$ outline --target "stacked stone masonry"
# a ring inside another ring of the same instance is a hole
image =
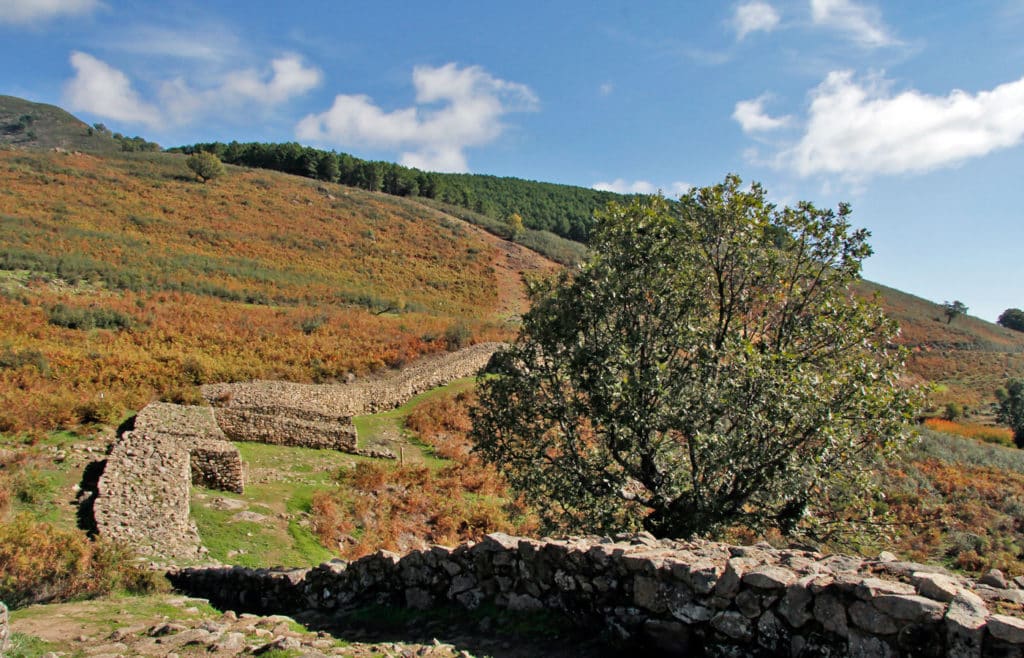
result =
[[[747,547],[700,541],[684,542],[656,540],[648,535],[617,539],[535,540],[492,533],[481,542],[411,552],[403,557],[383,551],[351,563],[334,561],[309,570],[189,569],[171,573],[172,582],[192,595],[203,596],[222,608],[263,613],[312,610],[330,614],[368,604],[390,604],[422,609],[450,602],[471,609],[486,603],[510,610],[554,610],[581,624],[614,632],[627,646],[680,655],[762,656],[1021,656],[1024,651],[1023,591],[1020,582],[1006,582],[997,573],[976,582],[950,573],[938,567],[888,559],[870,560],[798,550],[779,550],[766,545]]]
[[[151,403],[136,416],[134,429],[122,435],[112,448],[99,483],[93,513],[99,534],[130,546],[145,555],[175,559],[196,559],[202,556],[200,540],[195,526],[190,517],[190,483],[239,493],[243,490],[244,478],[240,454],[219,429],[210,408],[181,406],[163,403]]]
[[[427,356],[399,371],[342,384],[319,385],[269,381],[213,384],[202,387],[203,396],[214,406],[219,427],[233,440],[319,448],[327,448],[353,452],[357,450],[355,429],[351,422],[354,416],[373,413],[399,406],[417,394],[458,379],[474,375],[485,367],[500,343],[482,343],[448,354]]]
[[[189,515],[189,483],[241,494],[244,484],[244,470],[239,451],[227,438],[276,444],[338,449],[383,457],[377,451],[358,451],[352,417],[398,406],[419,393],[481,371],[500,344],[479,344],[453,353],[426,357],[400,371],[346,384],[310,385],[270,382],[204,386],[204,394],[217,408],[153,403],[138,412],[133,430],[122,435],[111,449],[92,510],[100,534],[128,545],[145,555],[174,560],[193,560],[204,555],[196,528]]]

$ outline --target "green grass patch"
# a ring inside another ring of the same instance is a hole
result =
[[[389,437],[396,438],[409,444],[422,455],[424,463],[433,468],[440,468],[450,462],[436,456],[432,447],[418,440],[414,433],[408,431],[405,426],[405,420],[414,409],[420,405],[439,397],[456,394],[475,387],[476,378],[463,378],[419,394],[413,397],[403,405],[391,410],[375,414],[353,417],[353,423],[356,429],[358,445],[363,449],[382,442]]]
[[[40,638],[19,633],[13,633],[10,638],[11,642],[7,652],[3,654],[6,658],[39,658],[49,653],[58,651],[64,648],[60,643],[48,642]],[[80,650],[71,656],[84,655]]]

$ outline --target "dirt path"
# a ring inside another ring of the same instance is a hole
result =
[[[323,631],[312,631],[285,616],[260,616],[217,611],[204,600],[172,595],[154,595],[145,597],[113,597],[89,601],[32,607],[13,613],[11,629],[15,636],[11,650],[33,655],[41,655],[49,651],[86,657],[200,655],[222,658],[257,655],[277,650],[283,655],[368,657],[375,656],[426,656],[430,658],[447,658],[466,655],[454,646],[436,640],[422,643],[397,641],[354,641]]]

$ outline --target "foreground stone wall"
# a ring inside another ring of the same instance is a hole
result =
[[[486,602],[511,610],[556,610],[579,623],[614,632],[631,646],[687,655],[1020,656],[1024,650],[1023,590],[994,573],[986,577],[987,584],[955,576],[937,567],[893,560],[869,560],[797,550],[777,550],[765,545],[742,547],[710,542],[675,542],[643,536],[613,541],[607,539],[535,540],[492,534],[479,543],[411,552],[403,557],[383,551],[351,563],[336,561],[308,570],[190,569],[168,574],[176,586],[224,608],[265,613],[311,610],[333,613],[367,603],[387,603],[421,609],[448,602],[472,609]]]
[[[332,449],[357,452],[356,433],[351,421],[354,416],[373,413],[399,406],[417,394],[458,379],[474,375],[484,367],[501,343],[483,343],[451,353],[426,356],[401,370],[348,383],[320,385],[265,381],[214,384],[202,386],[202,394],[214,407],[218,424],[231,439],[285,445]]]
[[[242,493],[244,483],[241,455],[218,428],[211,409],[207,407],[188,407],[156,402],[147,406],[136,416],[134,429],[122,435],[112,448],[99,481],[93,511],[98,533],[125,544],[146,556],[189,560],[201,557],[203,553],[196,528],[190,517],[190,483],[217,489]]]

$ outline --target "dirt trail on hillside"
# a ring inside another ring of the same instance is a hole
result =
[[[530,307],[524,283],[524,276],[539,276],[552,275],[560,269],[559,265],[520,245],[504,240],[496,239],[496,252],[492,262],[498,294],[498,302],[495,314],[499,319],[511,319],[519,316]]]

